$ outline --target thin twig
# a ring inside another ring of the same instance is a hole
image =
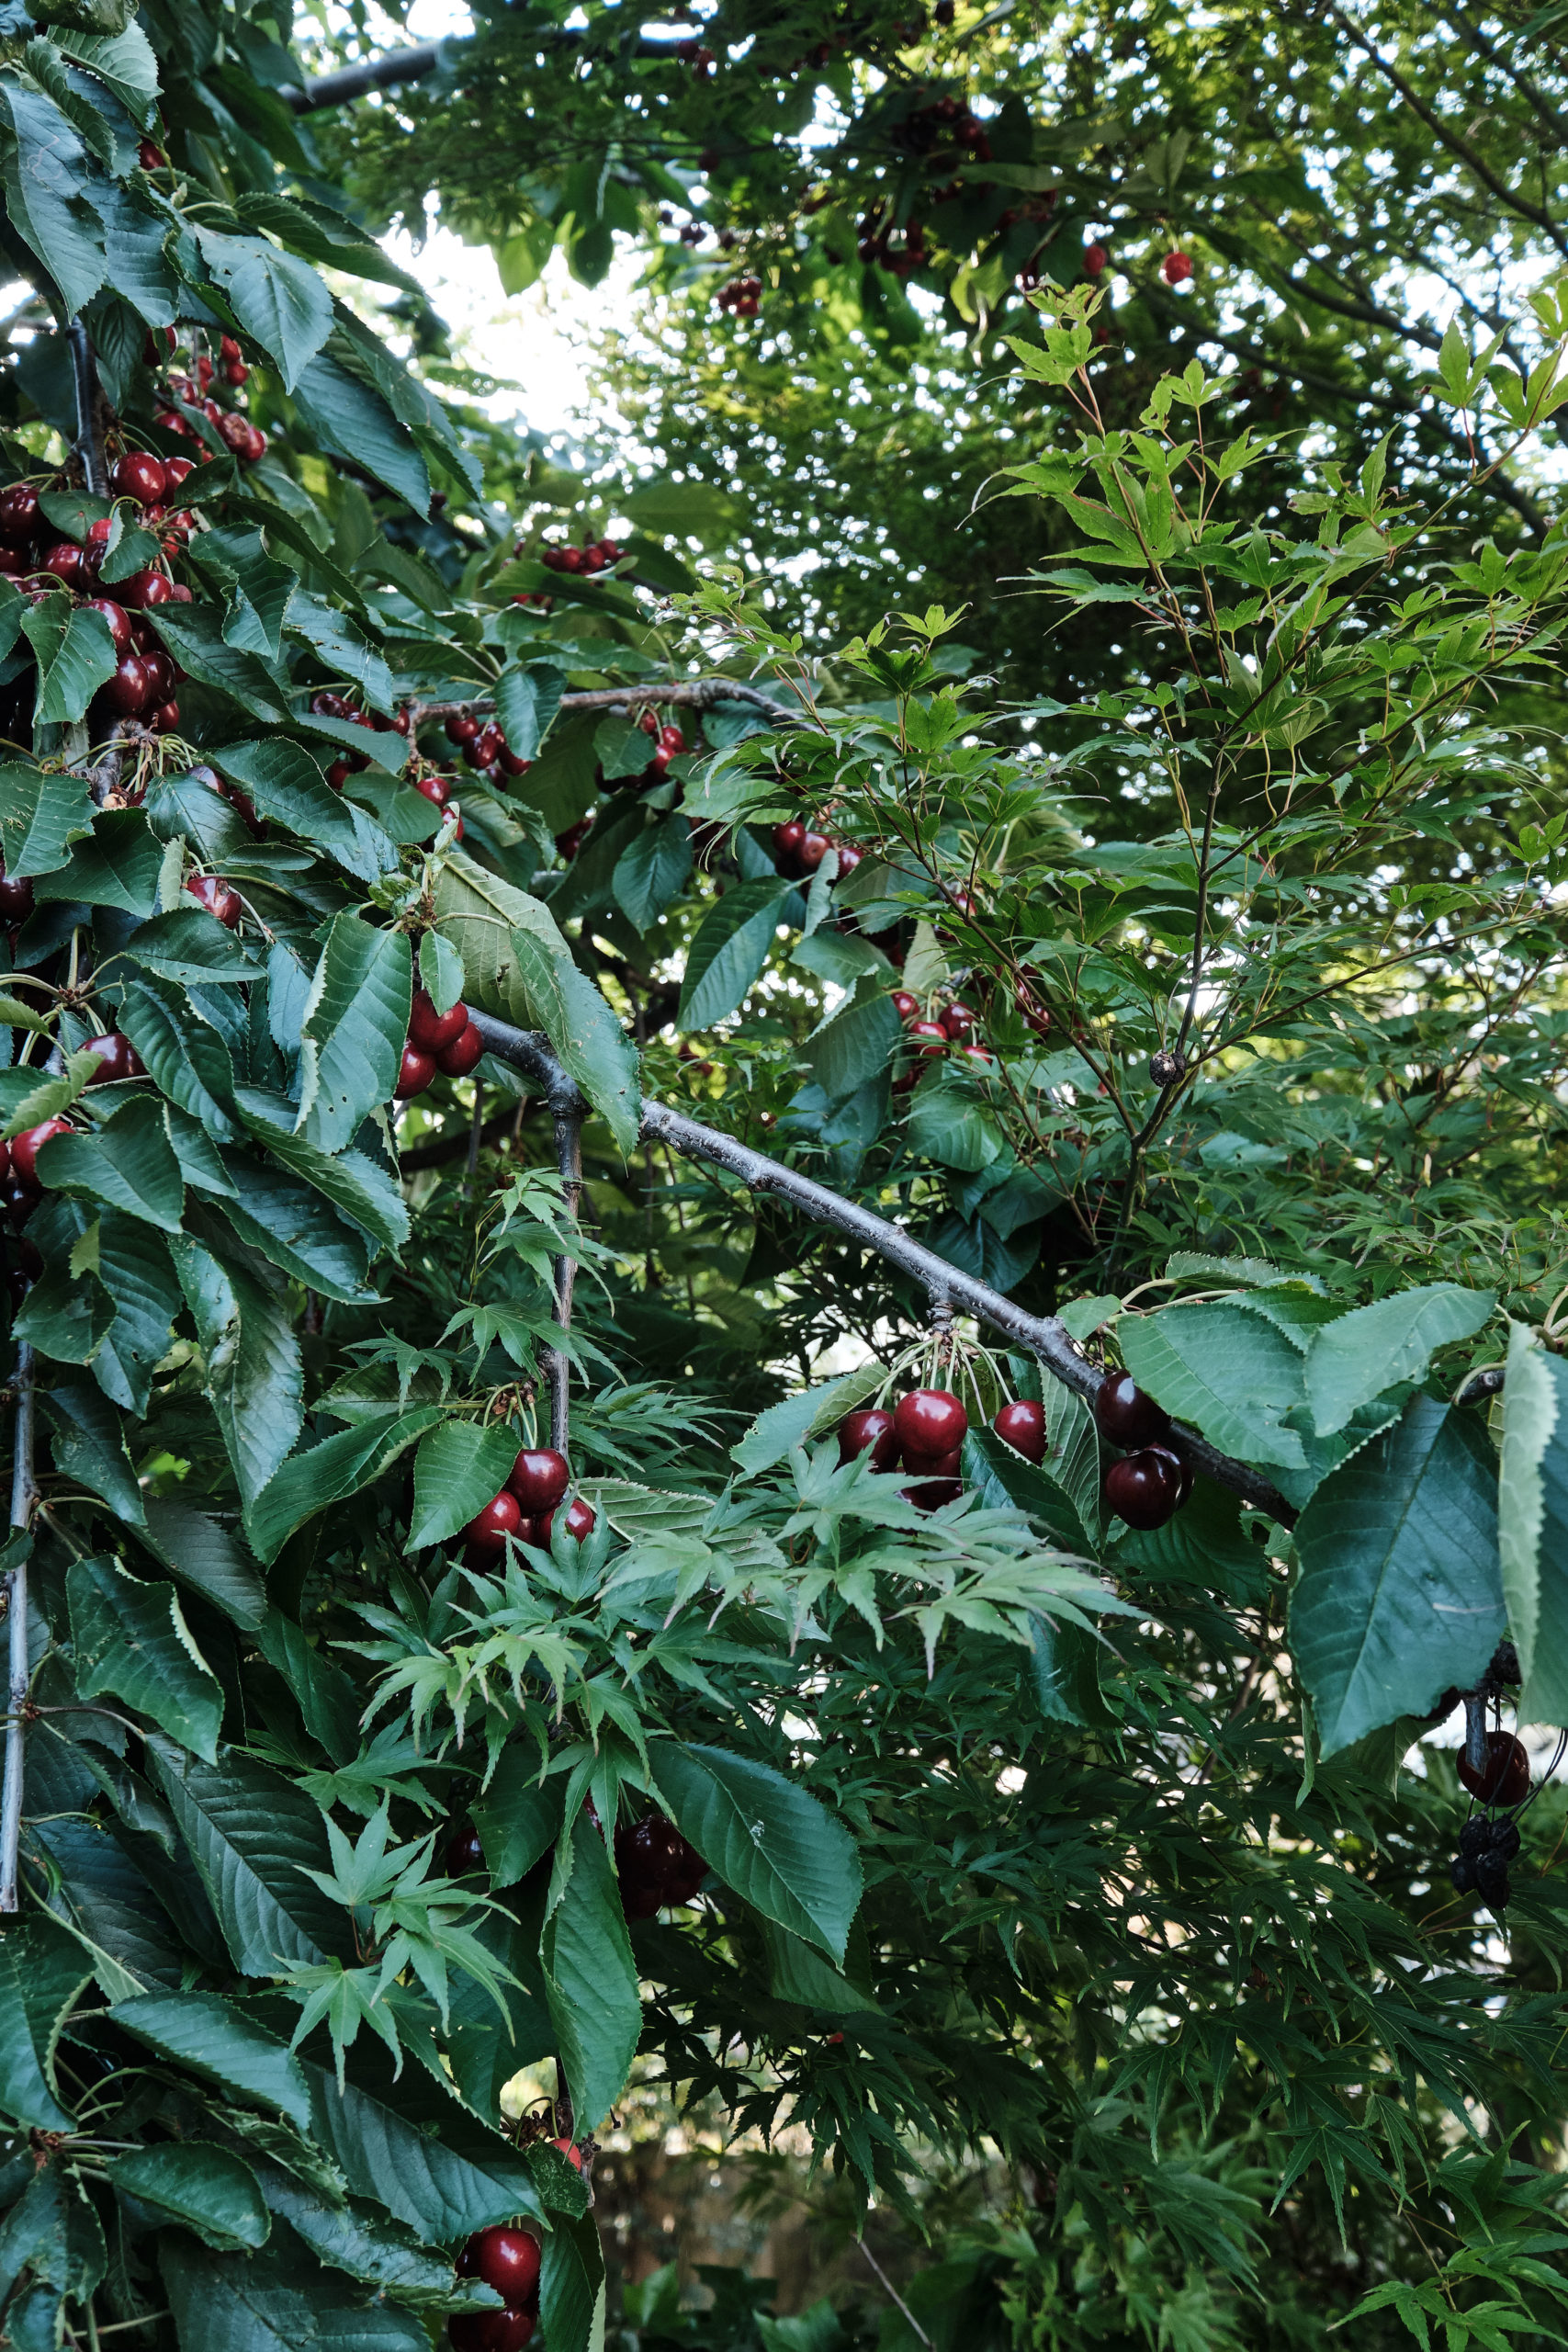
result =
[[[25,1711],[28,1696],[28,1598],[26,1559],[12,1569],[6,1581],[8,1666],[8,1718],[6,1730],[3,1786],[0,1790],[0,1914],[14,1914],[18,1908],[18,1861],[25,1769]],[[18,1347],[14,1385],[17,1399],[13,1432],[12,1530],[27,1531],[37,1497],[33,1470],[35,1405],[33,1350],[24,1341]]]
[[[862,2252],[885,2290],[919,2339],[928,2348],[928,2352],[934,2352],[932,2341],[892,2283],[863,2236],[857,2242]]]

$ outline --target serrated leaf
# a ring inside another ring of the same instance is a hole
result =
[[[681,1832],[725,1882],[762,1915],[842,1962],[848,1933],[859,1904],[863,1879],[854,1841],[841,1823],[808,1792],[768,1766],[709,1747],[660,1741],[650,1749],[654,1780]]]
[[[408,1537],[408,1550],[416,1551],[454,1538],[502,1489],[516,1456],[519,1442],[516,1432],[504,1425],[490,1426],[455,1419],[445,1420],[423,1438],[415,1459],[414,1511]]]
[[[191,2233],[206,2245],[220,2252],[254,2249],[265,2244],[271,2231],[271,2219],[254,2172],[237,2154],[216,2143],[186,2140],[138,2148],[114,2160],[107,2168],[110,2186]]]
[[[223,1710],[222,1690],[189,1634],[173,1586],[133,1578],[105,1555],[73,1562],[66,1577],[78,1690],[85,1699],[109,1693],[152,1719],[169,1737],[210,1763],[215,1759]]]
[[[1441,1283],[1410,1289],[1339,1317],[1318,1332],[1307,1353],[1303,1377],[1318,1434],[1329,1435],[1346,1427],[1357,1409],[1388,1387],[1423,1378],[1432,1356],[1439,1348],[1473,1336],[1488,1321],[1496,1303],[1496,1294]]]
[[[378,1478],[398,1456],[446,1417],[440,1407],[423,1407],[404,1414],[386,1417],[378,1425],[358,1425],[336,1433],[284,1464],[252,1509],[248,1524],[250,1539],[263,1566],[269,1565],[296,1529],[333,1502],[346,1498]]]
[[[689,948],[676,1018],[681,1029],[700,1031],[713,1027],[735,1012],[764,968],[793,887],[768,876],[735,885],[706,912]]]
[[[302,1110],[299,1124],[308,1141],[324,1153],[337,1153],[351,1142],[370,1111],[392,1099],[407,1035],[412,994],[412,955],[406,933],[376,928],[346,911],[334,918],[311,984],[302,1025]]]

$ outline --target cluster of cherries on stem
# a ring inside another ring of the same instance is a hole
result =
[[[615,1869],[623,1909],[628,1922],[650,1917],[662,1908],[685,1905],[693,1899],[708,1872],[705,1861],[664,1815],[654,1814],[616,1827],[615,1838]],[[456,1830],[447,1844],[443,1862],[447,1876],[457,1880],[484,1869],[483,1848],[477,1830],[470,1821]],[[591,1804],[587,1810],[597,1826],[597,1814]]]
[[[192,591],[155,566],[141,567],[113,585],[113,594],[97,593],[96,581],[108,548],[110,517],[90,522],[84,541],[51,537],[36,484],[21,480],[0,490],[0,572],[17,579],[23,594],[34,604],[62,589],[106,622],[116,656],[116,668],[96,695],[91,715],[96,725],[106,727],[119,718],[138,718],[158,733],[173,732],[180,718],[174,694],[183,673],[139,616],[164,604],[192,602]],[[164,530],[163,550],[166,559],[176,554],[196,524],[190,513],[165,515],[161,502],[192,469],[186,459],[163,460],[148,452],[130,451],[118,458],[110,478],[115,492],[141,510],[139,520]]]
[[[1520,1851],[1521,1834],[1517,1818],[1498,1818],[1521,1807],[1531,1788],[1529,1756],[1520,1739],[1498,1727],[1487,1733],[1483,1763],[1477,1767],[1462,1749],[1456,1764],[1460,1782],[1485,1810],[1468,1818],[1460,1834],[1460,1851],[1450,1867],[1453,1885],[1459,1893],[1477,1893],[1495,1914],[1506,1909],[1512,1894],[1507,1866]],[[1444,1713],[1459,1694],[1450,1691],[1438,1705]]]
[[[932,1063],[942,1060],[953,1049],[979,1075],[990,1075],[996,1068],[991,1055],[974,1039],[979,1017],[974,1008],[954,998],[937,1013],[928,1017],[918,996],[901,989],[893,993],[893,1003],[904,1024],[906,1044],[912,1058],[893,1080],[893,1091],[899,1094],[912,1090]]]
[[[518,2225],[495,2225],[471,2235],[457,2259],[457,2276],[488,2285],[502,2297],[503,2309],[456,2314],[448,2321],[448,2335],[455,2352],[523,2352],[537,2327],[542,2245],[536,2236]],[[569,2143],[557,2143],[576,2165],[581,2171],[581,2154]]]
[[[528,772],[532,763],[512,753],[504,730],[496,720],[468,712],[458,712],[446,718],[445,729],[448,741],[459,750],[468,766],[496,786]]]
[[[854,871],[863,857],[861,849],[838,840],[801,820],[792,820],[774,826],[772,838],[777,871],[787,879],[805,880],[816,873],[830,849],[837,854],[840,879]]]
[[[660,722],[653,710],[644,710],[637,720],[641,730],[653,739],[654,746],[649,764],[634,776],[611,780],[601,778],[606,788],[614,789],[624,785],[638,790],[649,788],[664,781],[671,760],[686,752],[687,744],[683,730],[674,722]]]
[[[469,1521],[463,1531],[469,1565],[480,1565],[502,1555],[510,1539],[546,1549],[549,1548],[556,1514],[571,1479],[567,1457],[552,1448],[521,1448],[502,1490]],[[568,1505],[564,1518],[565,1532],[580,1543],[596,1525],[596,1514],[587,1502],[578,1496]]]
[[[546,569],[570,574],[592,575],[612,568],[621,560],[626,551],[617,542],[606,537],[596,541],[587,539],[581,545],[547,545],[538,551],[537,559]],[[530,552],[525,542],[519,542],[514,551],[517,556],[525,556]]]
[[[841,1465],[869,1452],[874,1470],[888,1474],[902,1468],[924,1482],[902,1489],[902,1493],[919,1510],[934,1510],[955,1499],[962,1490],[959,1472],[963,1442],[969,1429],[968,1414],[956,1394],[943,1389],[919,1388],[904,1395],[891,1410],[875,1407],[851,1411],[837,1427]],[[1018,1399],[1002,1406],[991,1426],[1010,1447],[1037,1466],[1043,1460],[1046,1440],[1044,1408],[1034,1400]]]
[[[1164,1525],[1188,1498],[1192,1482],[1192,1467],[1170,1442],[1171,1419],[1154,1398],[1139,1388],[1127,1372],[1109,1373],[1095,1395],[1093,1410],[1098,1430],[1109,1442],[1127,1450],[1122,1458],[1107,1466],[1101,1488],[1107,1508],[1134,1531],[1148,1532]]]
[[[408,1101],[427,1090],[439,1072],[452,1078],[465,1078],[476,1068],[485,1050],[483,1039],[465,1003],[458,1000],[445,1012],[438,1012],[429,991],[420,987],[413,993],[408,1033],[394,1093],[398,1100]]]
[[[194,373],[172,372],[165,379],[165,405],[155,413],[154,422],[161,429],[182,437],[200,439],[180,408],[197,411],[211,424],[229,451],[243,465],[254,464],[265,455],[269,444],[265,433],[236,406],[225,408],[212,396],[215,381],[224,384],[235,396],[251,373],[236,341],[226,334],[220,340],[219,367],[203,353],[193,361]],[[149,356],[156,358],[156,344],[149,337]],[[165,331],[172,352],[174,338],[172,329]],[[204,450],[204,460],[213,453]]]
[[[718,288],[715,299],[720,311],[732,312],[737,318],[750,319],[759,315],[761,280],[753,275],[743,275],[731,279]]]

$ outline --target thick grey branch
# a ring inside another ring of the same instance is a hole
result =
[[[1104,1376],[1086,1359],[1058,1318],[1036,1317],[928,1250],[900,1227],[736,1139],[704,1126],[669,1106],[644,1097],[640,1133],[682,1156],[722,1169],[754,1192],[771,1194],[884,1258],[925,1288],[930,1295],[977,1318],[1019,1349],[1032,1354],[1072,1391],[1092,1400]],[[489,1050],[541,1085],[558,1114],[570,1102],[582,1109],[570,1076],[559,1067],[544,1038],[478,1012],[472,1014]],[[1197,1468],[1289,1527],[1296,1514],[1284,1497],[1256,1471],[1222,1454],[1197,1432],[1179,1430],[1181,1448]]]
[[[15,1913],[18,1906],[18,1862],[25,1773],[25,1712],[29,1690],[28,1572],[25,1558],[6,1578],[8,1705],[3,1785],[0,1789],[0,1914]],[[18,1345],[13,1388],[15,1402],[11,1528],[21,1532],[28,1527],[36,1497],[34,1471],[35,1389],[33,1350],[26,1342]]]

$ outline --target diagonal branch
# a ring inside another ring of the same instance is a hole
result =
[[[6,1577],[8,1702],[5,1744],[3,1788],[0,1792],[0,1915],[17,1912],[18,1905],[18,1852],[24,1794],[26,1710],[29,1690],[28,1568],[25,1555]],[[11,1523],[13,1531],[27,1530],[38,1497],[33,1470],[35,1414],[34,1356],[30,1345],[19,1344],[13,1383],[15,1405]]]
[[[671,1107],[644,1097],[640,1134],[683,1156],[721,1169],[753,1192],[773,1195],[886,1260],[937,1298],[988,1325],[1019,1349],[1034,1355],[1073,1393],[1091,1401],[1105,1376],[1089,1362],[1058,1317],[1038,1317],[923,1246],[899,1227],[734,1138],[704,1126]],[[542,1035],[522,1031],[480,1011],[470,1012],[489,1050],[540,1085],[558,1120],[563,1111],[587,1109]],[[1194,1430],[1178,1430],[1181,1449],[1194,1466],[1288,1527],[1297,1515],[1283,1496],[1260,1473],[1223,1454]]]

